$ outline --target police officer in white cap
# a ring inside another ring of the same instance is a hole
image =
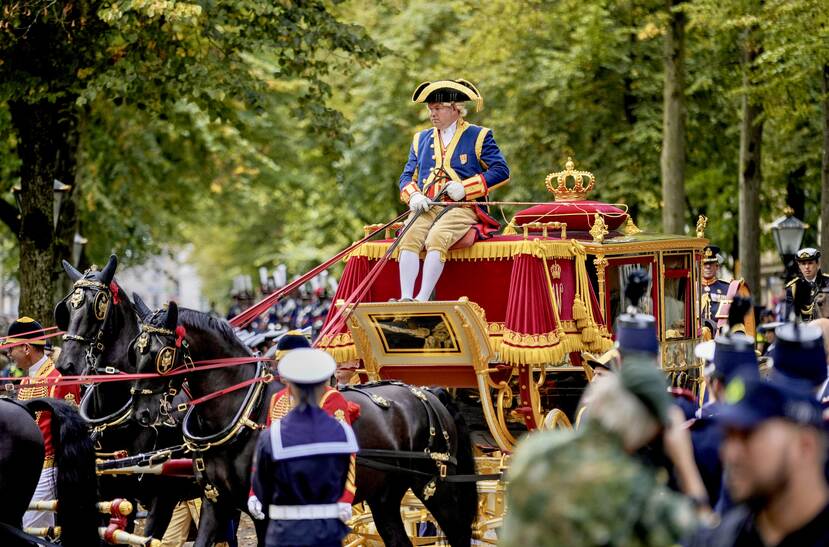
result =
[[[355,435],[350,426],[329,416],[319,405],[327,383],[335,371],[336,363],[326,352],[314,349],[296,349],[287,353],[277,367],[282,381],[287,383],[298,405],[284,417],[274,421],[269,429],[262,433],[257,444],[253,487],[257,498],[268,505],[267,514],[270,520],[266,540],[266,546],[340,546],[349,529],[340,517],[342,509],[336,504],[342,493],[347,477],[351,455],[358,451]]]

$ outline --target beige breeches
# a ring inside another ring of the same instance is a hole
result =
[[[443,211],[444,207],[432,206],[427,212],[421,213],[404,235],[399,247],[400,250],[408,250],[419,254],[425,245],[427,251],[439,251],[443,261],[449,248],[466,234],[471,226],[477,222],[477,216],[475,210],[470,207],[456,207],[451,209],[444,214],[435,222],[438,215]],[[411,222],[415,214],[411,213],[407,220],[407,224]]]

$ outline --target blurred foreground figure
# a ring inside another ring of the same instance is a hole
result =
[[[787,547],[813,547],[829,545],[829,492],[824,473],[826,454],[826,437],[819,405],[811,389],[804,389],[774,381],[766,382],[756,379],[744,379],[737,377],[726,388],[726,404],[717,418],[725,428],[725,437],[721,450],[727,487],[733,501],[741,504],[725,514],[718,528],[701,532],[690,545],[696,547],[768,546]]]
[[[696,526],[692,501],[670,490],[657,477],[656,470],[645,465],[631,455],[662,433],[668,454],[681,450],[690,451],[690,440],[680,426],[683,418],[680,410],[672,406],[663,375],[653,364],[634,361],[625,362],[620,373],[597,378],[585,391],[591,405],[585,423],[579,431],[557,431],[532,434],[518,446],[509,472],[508,507],[500,545],[509,547],[528,546],[664,546],[674,544]]]

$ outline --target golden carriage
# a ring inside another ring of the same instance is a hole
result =
[[[573,427],[576,402],[592,371],[583,361],[582,352],[600,353],[612,347],[614,320],[625,311],[625,285],[629,271],[641,267],[650,273],[651,283],[639,307],[656,318],[662,355],[662,366],[673,385],[698,391],[702,374],[692,351],[700,337],[699,302],[704,221],[698,223],[696,237],[646,233],[638,229],[624,207],[586,199],[596,180],[590,172],[577,171],[569,160],[564,171],[548,175],[545,186],[555,195],[552,202],[535,204],[515,214],[501,235],[469,245],[456,245],[450,252],[432,302],[388,302],[399,295],[397,262],[388,261],[360,303],[352,303],[354,291],[392,245],[389,232],[384,240],[369,241],[349,253],[335,300],[350,309],[344,327],[324,335],[317,344],[331,353],[342,366],[355,368],[354,382],[395,379],[414,384],[446,386],[471,393],[479,403],[491,442],[482,443],[480,465],[490,470],[505,467],[504,456],[509,454],[521,432],[546,427]],[[482,513],[489,525],[497,525],[503,506],[503,488],[494,483],[482,486]],[[479,537],[487,536],[485,526],[479,530]]]

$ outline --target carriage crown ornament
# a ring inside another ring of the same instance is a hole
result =
[[[584,200],[589,192],[595,187],[595,177],[592,172],[575,170],[575,166],[571,157],[568,157],[564,171],[549,173],[545,180],[545,186],[550,192],[554,194],[556,201],[561,201]],[[568,186],[568,182],[571,178],[574,181],[572,186]],[[557,184],[553,184],[554,179]]]

